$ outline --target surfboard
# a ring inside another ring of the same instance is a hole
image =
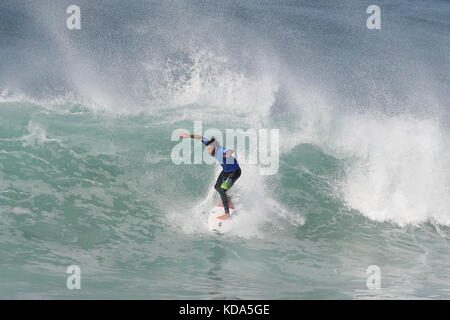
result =
[[[208,227],[211,232],[222,233],[226,233],[232,230],[233,218],[237,213],[237,211],[233,203],[230,201],[229,203],[230,215],[229,219],[222,220],[217,218],[225,214],[225,211],[222,202],[218,203],[210,212],[208,219]]]

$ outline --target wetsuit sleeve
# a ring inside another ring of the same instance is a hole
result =
[[[206,138],[204,138],[202,142],[205,146],[206,144],[209,140]]]

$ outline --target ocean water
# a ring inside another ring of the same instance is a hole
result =
[[[381,30],[369,30],[366,26],[368,1],[83,1],[76,1],[81,10],[81,30],[66,29],[67,7],[75,1],[39,1],[4,0],[0,2],[0,299],[427,299],[450,299],[450,1],[376,1],[381,9]],[[207,228],[207,212],[219,198],[213,188],[220,167],[216,164],[175,164],[170,155],[177,142],[170,137],[179,128],[193,132],[194,121],[202,121],[203,129],[279,129],[279,170],[273,175],[258,175],[258,165],[243,163],[241,177],[230,192],[239,196],[239,212],[231,234],[211,234]],[[68,290],[66,269],[75,264],[81,271],[81,289]],[[370,266],[379,267],[379,289],[368,286]]]

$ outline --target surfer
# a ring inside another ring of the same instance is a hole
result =
[[[207,146],[208,153],[212,156],[216,158],[221,165],[223,169],[218,177],[214,189],[220,194],[224,208],[225,214],[217,218],[223,220],[230,218],[229,207],[229,199],[226,193],[240,176],[241,174],[241,170],[237,160],[232,155],[235,150],[223,148],[214,138],[208,139],[196,134],[189,134],[182,132],[178,135],[183,138],[191,138],[200,140],[203,144]]]

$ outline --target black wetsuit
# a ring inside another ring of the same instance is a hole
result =
[[[220,194],[225,211],[226,214],[229,214],[229,200],[226,192],[235,182],[239,178],[241,174],[241,169],[237,161],[234,157],[230,155],[226,157],[227,149],[221,146],[219,146],[214,155],[214,156],[222,166],[223,170],[220,174],[215,185],[215,188]],[[208,146],[209,140],[205,138],[202,142]],[[229,179],[231,180],[225,185],[221,185]]]
[[[232,172],[228,172],[222,171],[218,177],[217,181],[214,187],[219,193],[221,197],[224,208],[226,214],[229,214],[229,199],[226,193],[226,192],[231,187],[240,176],[241,175],[241,171],[240,167],[237,167],[239,168]],[[220,186],[230,177],[231,181],[227,189],[227,190],[224,189]]]

